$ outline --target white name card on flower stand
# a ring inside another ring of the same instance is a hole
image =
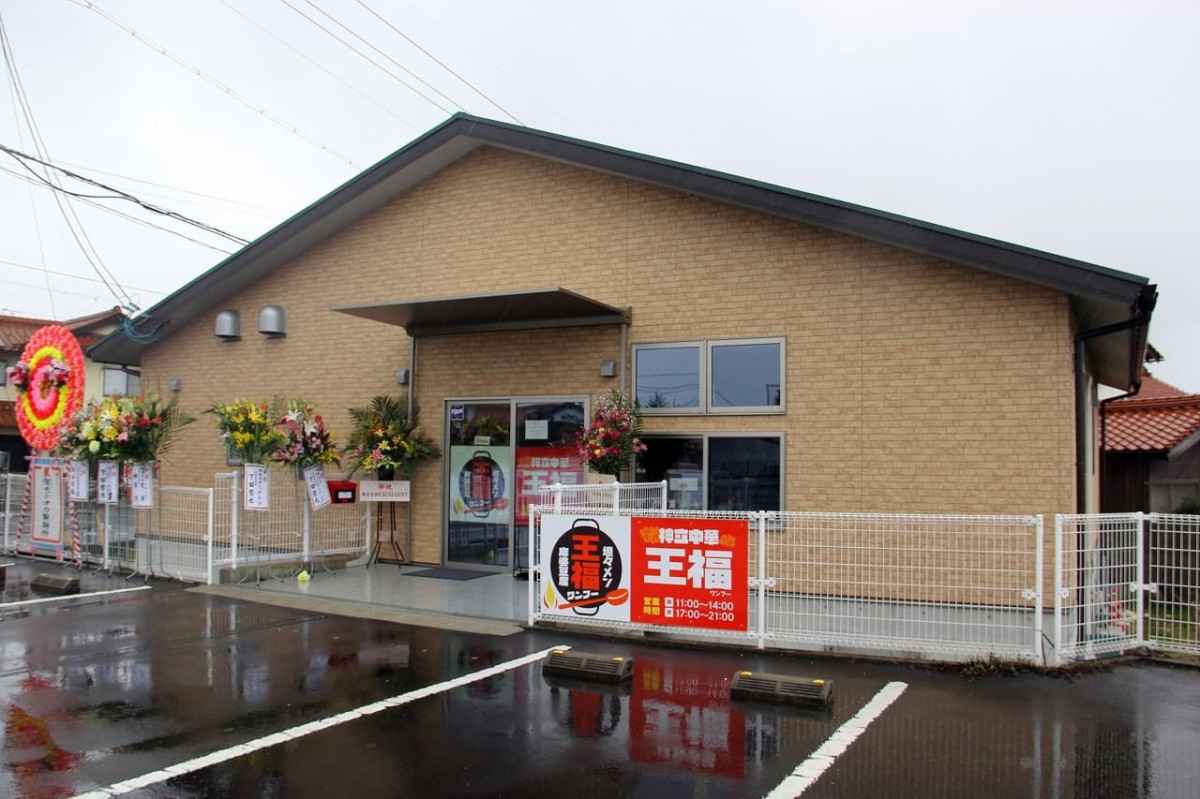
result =
[[[87,501],[89,497],[89,482],[88,465],[86,461],[70,460],[68,464],[68,496],[71,501]]]
[[[374,480],[362,480],[359,486],[359,501],[396,502],[410,502],[411,486],[410,481],[404,480],[382,481]]]
[[[153,508],[153,465],[148,463],[133,463],[130,472],[131,496],[131,506],[135,508]]]
[[[244,508],[248,510],[269,510],[270,499],[268,466],[259,464],[244,464]]]
[[[312,509],[317,510],[327,505],[331,504],[332,500],[328,484],[321,466],[317,465],[311,465],[302,469],[307,492]]]
[[[101,504],[117,504],[119,500],[119,475],[117,461],[99,461],[97,467],[97,502]]]

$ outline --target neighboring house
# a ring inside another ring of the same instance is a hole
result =
[[[224,448],[204,409],[219,400],[301,395],[316,405],[342,440],[349,428],[348,408],[366,406],[374,395],[414,391],[426,431],[442,444],[442,459],[419,465],[412,486],[413,560],[503,565],[523,519],[521,503],[541,481],[584,479],[565,420],[584,420],[592,396],[623,387],[643,403],[648,449],[633,477],[669,480],[674,507],[949,513],[1047,513],[1099,510],[1097,383],[1129,391],[1138,381],[1156,289],[1141,277],[793,190],[525,128],[458,114],[272,230],[146,311],[137,325],[159,339],[145,346],[117,333],[90,349],[92,358],[141,367],[145,380],[176,387],[183,410],[201,420],[185,428],[162,469],[167,483],[207,485],[227,466]]]
[[[85,351],[86,371],[85,382],[85,401],[97,398],[105,394],[140,394],[140,382],[136,371],[100,364],[86,357],[86,349],[122,326],[125,318],[124,312],[117,306],[109,310],[61,322],[49,320],[6,315],[0,315],[0,454],[0,471],[4,471],[5,461],[12,472],[26,472],[29,449],[21,437],[17,424],[15,405],[16,391],[5,379],[5,370],[18,362],[27,343],[37,330],[48,325],[61,324],[73,332]]]
[[[1104,402],[1104,449],[1102,507],[1105,512],[1176,512],[1188,500],[1200,499],[1200,427],[1200,395],[1186,393],[1147,374],[1137,395]]]

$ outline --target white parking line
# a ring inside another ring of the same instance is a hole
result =
[[[765,799],[793,799],[801,795],[818,780],[865,730],[874,721],[907,689],[907,683],[893,682],[886,685],[850,719],[845,722],[816,750],[776,787]]]
[[[161,770],[123,781],[101,789],[78,795],[75,799],[108,799],[214,765],[218,763],[263,749],[369,715],[474,683],[543,659],[552,651],[571,648],[566,646],[555,646],[466,675],[347,711],[328,718],[264,736],[260,738],[170,766]]]
[[[147,590],[151,590],[152,586],[144,585],[131,588],[75,594],[26,600],[0,604],[0,609],[10,608],[64,601],[96,598]]]

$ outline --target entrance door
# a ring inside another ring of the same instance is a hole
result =
[[[584,482],[583,465],[575,444],[584,424],[586,407],[582,399],[519,399],[448,402],[447,459],[447,562],[512,568],[515,573],[527,569],[528,506],[537,501],[540,487],[556,483],[571,484]]]
[[[585,422],[585,407],[582,401],[545,400],[541,401],[518,401],[515,408],[516,428],[516,452],[517,504],[514,535],[515,548],[513,557],[514,573],[528,571],[529,506],[538,502],[540,489],[544,486],[557,484],[578,484],[584,482],[584,470],[577,443]]]
[[[455,562],[504,566],[508,564],[513,512],[513,480],[511,439],[510,435],[512,410],[510,401],[469,403],[450,403],[449,408],[447,496],[448,502],[447,560]]]

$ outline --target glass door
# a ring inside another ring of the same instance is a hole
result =
[[[515,427],[516,500],[513,567],[514,573],[528,572],[529,505],[538,503],[540,488],[555,484],[579,484],[584,482],[584,469],[577,442],[585,421],[585,406],[582,400],[532,400],[515,402]]]
[[[447,559],[452,562],[504,566],[509,564],[514,490],[510,428],[512,407],[508,400],[449,404],[447,497],[448,501]]]
[[[528,506],[538,501],[540,487],[557,483],[572,484],[584,483],[584,468],[575,444],[586,420],[586,407],[583,399],[505,399],[501,400],[447,402],[447,562],[511,568],[516,574],[527,571]]]

